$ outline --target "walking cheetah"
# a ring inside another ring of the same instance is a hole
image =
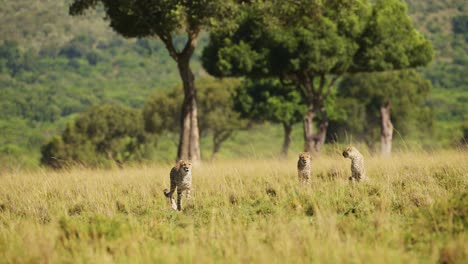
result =
[[[309,152],[303,152],[299,154],[299,157],[297,165],[298,175],[299,182],[302,183],[308,184],[310,183],[311,165],[311,157]]]
[[[364,165],[364,159],[361,153],[355,148],[351,146],[346,148],[343,152],[343,157],[351,159],[351,170],[352,174],[350,178],[348,179],[351,181],[359,181],[364,180],[367,178]]]
[[[190,160],[179,160],[176,164],[171,170],[170,175],[170,192],[166,188],[164,191],[164,195],[170,199],[171,203],[171,207],[175,210],[182,210],[181,202],[183,195],[183,193],[185,190],[187,199],[190,199],[190,194],[192,182],[192,174],[191,172],[192,164]],[[177,189],[177,204],[173,197],[176,187]]]

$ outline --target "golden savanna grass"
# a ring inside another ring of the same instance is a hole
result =
[[[6,172],[0,175],[0,262],[5,263],[176,263],[253,263],[462,263],[468,259],[466,230],[468,210],[468,153],[461,151],[432,153],[400,153],[386,159],[365,155],[369,182],[351,185],[347,179],[350,173],[349,161],[337,154],[313,158],[312,186],[298,187],[295,155],[287,160],[243,160],[206,162],[193,169],[193,199],[182,212],[173,211],[162,191],[169,186],[169,172],[172,165],[167,164],[108,170],[77,168],[62,171]]]

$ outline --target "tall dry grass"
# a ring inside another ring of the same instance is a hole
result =
[[[96,263],[130,262],[135,263],[217,263],[221,262],[236,263],[421,263],[462,263],[468,259],[467,226],[468,204],[468,153],[460,151],[431,153],[399,153],[388,159],[366,156],[367,171],[371,180],[366,183],[352,185],[346,180],[350,173],[348,160],[336,155],[313,158],[313,179],[310,187],[300,187],[297,182],[295,158],[284,160],[239,160],[207,162],[193,169],[193,200],[186,204],[183,212],[172,211],[161,190],[169,186],[169,164],[109,170],[78,168],[62,171],[7,172],[0,175],[0,263],[47,263],[51,262]]]

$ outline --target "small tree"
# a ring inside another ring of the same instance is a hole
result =
[[[142,148],[147,138],[145,135],[143,127],[143,120],[139,111],[115,105],[103,105],[101,106],[93,107],[86,112],[80,115],[74,122],[69,124],[61,136],[62,137],[55,137],[48,143],[42,147],[41,151],[42,155],[41,160],[42,164],[56,168],[60,168],[69,163],[79,163],[87,165],[99,165],[107,160],[115,163],[120,166],[127,161],[132,160],[139,160],[142,156]]]
[[[124,0],[73,0],[70,10],[70,15],[79,15],[89,8],[95,8],[99,3],[103,5],[111,27],[122,36],[131,38],[158,37],[165,45],[170,55],[176,62],[182,80],[184,97],[181,110],[180,121],[180,134],[177,159],[191,159],[197,162],[201,157],[199,143],[198,112],[194,75],[190,67],[190,60],[194,52],[199,35],[202,29],[210,27],[216,21],[229,16],[235,8],[235,4],[231,1],[213,0],[195,0],[191,1],[179,0],[150,0],[146,1]],[[185,34],[186,40],[183,47],[179,47],[173,42],[174,34]]]
[[[349,75],[342,79],[338,88],[341,102],[347,102],[345,107],[340,108],[347,113],[347,119],[342,121],[344,128],[353,133],[362,134],[361,137],[372,144],[376,135],[372,132],[379,126],[380,133],[381,151],[382,155],[390,155],[392,147],[393,130],[394,126],[398,127],[398,131],[404,135],[424,131],[426,133],[431,130],[432,122],[432,117],[427,118],[428,109],[423,105],[427,103],[427,97],[430,91],[431,86],[429,81],[425,80],[415,71],[410,70],[408,71],[394,71],[378,73],[365,73]],[[352,109],[359,109],[357,112]]]
[[[401,1],[395,0],[359,1],[316,1],[300,0],[298,1],[259,1],[239,17],[239,27],[235,30],[212,32],[209,45],[203,51],[203,64],[208,72],[216,76],[247,76],[253,78],[271,77],[280,79],[284,83],[295,87],[302,97],[308,108],[304,116],[304,151],[318,151],[324,142],[328,124],[328,118],[325,102],[332,93],[336,82],[343,74],[351,72],[370,72],[410,68],[427,64],[432,58],[431,44],[414,29],[406,12],[406,7]]]
[[[238,82],[231,80],[220,81],[220,80],[203,80],[197,83],[200,111],[200,134],[203,136],[211,135],[213,146],[211,158],[214,159],[219,152],[223,143],[232,136],[235,131],[244,127],[245,122],[240,119],[240,115],[233,110],[233,106],[232,97],[234,89]],[[156,92],[145,104],[143,114],[145,122],[145,130],[151,133],[159,133],[163,132],[178,133],[178,128],[176,125],[176,117],[180,115],[180,109],[177,107],[183,99],[179,89],[175,89],[170,91]]]
[[[461,126],[461,130],[462,134],[460,139],[458,140],[458,144],[459,146],[463,146],[467,147],[468,145],[468,122],[464,122]]]
[[[213,160],[219,154],[222,144],[232,136],[234,132],[245,127],[246,122],[240,118],[240,114],[234,111],[234,106],[233,99],[235,88],[239,83],[237,80],[212,80],[214,81],[204,80],[202,84],[199,85],[200,109],[201,114],[200,119],[200,130],[202,135],[211,135],[213,145],[211,159]]]
[[[242,117],[257,121],[267,121],[282,124],[284,131],[284,138],[281,153],[284,157],[287,157],[290,143],[291,143],[291,136],[293,125],[301,121],[303,116],[307,109],[301,98],[300,94],[293,88],[281,84],[278,80],[270,79],[264,79],[262,80],[250,80],[243,83],[237,90],[235,98],[235,109],[240,112]]]

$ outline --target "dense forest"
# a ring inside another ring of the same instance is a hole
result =
[[[174,62],[170,57],[162,42],[156,38],[126,39],[112,31],[103,17],[103,10],[90,11],[84,16],[70,17],[68,8],[71,1],[58,2],[49,0],[39,1],[26,0],[5,2],[0,10],[0,36],[0,87],[1,91],[0,110],[0,160],[10,162],[14,160],[31,165],[38,164],[40,148],[54,136],[65,131],[70,122],[80,113],[87,111],[92,107],[107,104],[116,104],[135,109],[142,109],[150,96],[160,91],[170,91],[182,85]],[[466,136],[467,128],[468,81],[466,74],[468,62],[467,46],[468,34],[468,11],[464,0],[430,1],[407,0],[408,10],[416,28],[431,41],[435,51],[435,58],[429,66],[416,70],[433,86],[426,92],[425,99],[417,103],[426,110],[414,118],[425,120],[424,132],[413,125],[402,130],[404,138],[417,138],[421,145],[433,148],[453,146]],[[212,79],[201,66],[202,51],[209,41],[207,32],[203,31],[191,62],[195,76],[199,79]],[[174,156],[172,149],[175,131],[167,131],[158,140],[158,148],[162,151],[151,154],[158,159],[172,160]],[[262,134],[266,130],[278,137],[278,143],[282,140],[280,124],[274,123],[258,127],[253,124],[242,127],[249,130],[250,135]],[[345,126],[343,110],[338,107],[332,113],[335,128]],[[237,137],[225,143],[233,149],[238,144],[245,144],[246,135],[239,132]],[[211,137],[214,132],[202,134],[202,149],[214,148]],[[272,141],[259,137],[254,139],[260,148]],[[175,45],[181,47],[185,40],[182,36],[174,39]],[[280,152],[281,144],[267,150]],[[237,155],[229,152],[227,156]]]

